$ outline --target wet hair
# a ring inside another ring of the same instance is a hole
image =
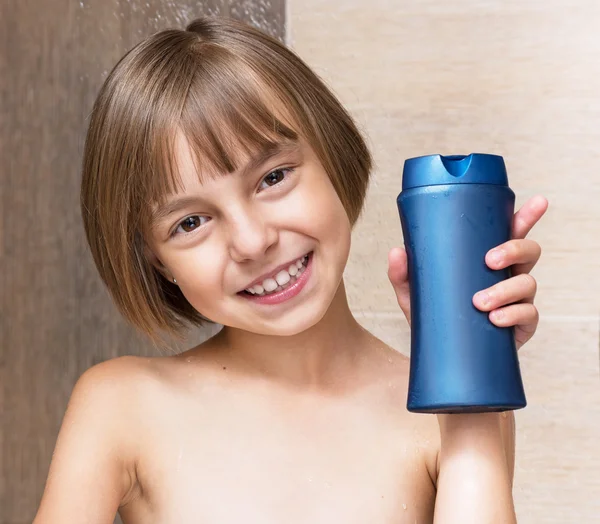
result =
[[[175,136],[181,132],[190,145],[199,176],[209,173],[231,173],[238,168],[241,150],[247,154],[301,138],[309,144],[326,171],[353,226],[361,213],[371,171],[371,156],[363,138],[349,114],[314,72],[296,55],[277,40],[250,26],[232,19],[205,17],[191,22],[185,30],[173,29],[159,32],[139,43],[118,62],[101,87],[92,111],[84,149],[81,203],[85,232],[96,265],[117,306],[126,319],[156,342],[160,340],[160,332],[177,336],[186,323],[202,325],[206,320],[186,299],[178,287],[159,272],[148,257],[146,242],[153,206],[160,205],[182,185],[174,161]]]

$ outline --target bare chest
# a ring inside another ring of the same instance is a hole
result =
[[[227,409],[224,405],[222,412],[207,414],[174,413],[146,442],[138,473],[142,495],[121,512],[126,524],[177,523],[229,524],[247,522],[259,524],[302,523],[417,523],[430,524],[432,520],[435,491],[425,464],[426,450],[411,426],[376,412],[358,413],[343,409],[329,409],[282,414],[272,411]]]

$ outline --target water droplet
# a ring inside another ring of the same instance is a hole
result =
[[[407,506],[404,502],[402,505],[404,510],[407,510]]]
[[[466,215],[463,213],[460,215],[461,217],[462,218]]]

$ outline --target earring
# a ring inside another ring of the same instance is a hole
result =
[[[173,283],[177,283],[176,279],[174,277],[173,279]]]

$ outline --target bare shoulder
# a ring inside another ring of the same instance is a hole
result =
[[[128,356],[124,356],[102,362],[93,366],[84,372],[74,386],[63,423],[64,431],[70,433],[73,428],[81,428],[78,432],[83,443],[93,430],[94,440],[101,440],[105,446],[118,451],[118,461],[127,466],[134,463],[138,446],[136,440],[137,429],[140,423],[140,410],[152,390],[156,388],[156,383],[159,376],[154,359]]]
[[[144,357],[132,356],[122,356],[99,363],[86,370],[78,380],[74,389],[74,394],[85,391],[86,396],[92,394],[104,403],[108,403],[112,400],[118,400],[122,402],[141,400],[139,393],[147,393],[146,388],[158,387],[166,385],[174,378],[173,374],[177,369],[182,359],[182,354],[171,356]]]
[[[137,458],[138,442],[137,419],[140,385],[145,382],[150,374],[147,364],[141,359],[122,357],[95,365],[83,373],[73,389],[57,440],[45,489],[35,523],[52,524],[60,522],[111,522],[118,507],[126,501],[135,484],[135,462]]]
[[[157,366],[152,359],[129,356],[124,356],[105,361],[95,365],[84,372],[75,384],[69,404],[69,410],[73,409],[81,403],[94,408],[88,415],[94,413],[96,417],[102,411],[109,410],[113,417],[118,416],[120,412],[124,412],[140,398],[136,393],[140,391],[140,387],[148,387],[157,376]]]
[[[101,362],[89,368],[82,374],[75,387],[105,386],[109,384],[115,386],[126,387],[136,379],[142,378],[144,374],[151,371],[153,358],[146,358],[131,356],[123,356]]]
[[[150,357],[124,356],[102,362],[93,366],[84,372],[75,385],[69,404],[69,410],[77,409],[81,404],[84,408],[80,416],[97,418],[103,415],[110,418],[114,427],[113,435],[135,435],[136,427],[144,424],[144,415],[156,416],[151,408],[162,395],[177,387],[178,381],[177,372],[180,360],[176,356],[166,357]]]

